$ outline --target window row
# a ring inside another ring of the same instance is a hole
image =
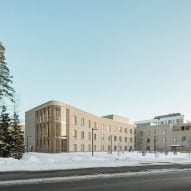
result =
[[[130,151],[134,148],[132,146],[128,146],[114,145],[111,147],[111,145],[105,146],[106,145],[101,145],[101,151],[111,152],[112,151]],[[90,144],[87,145],[83,144],[79,145],[75,144],[74,145],[73,151],[76,152],[91,152],[92,150],[92,145]],[[93,145],[93,151],[96,152],[94,151],[99,151],[99,147],[98,149],[97,145]]]
[[[97,123],[95,122],[91,123],[93,122],[91,120],[87,120],[87,124],[89,128],[97,128]],[[113,131],[112,130],[112,126],[110,125],[108,125],[106,129],[105,124],[101,124],[101,129],[102,131],[107,130],[109,132]],[[78,125],[78,117],[75,115],[73,115],[72,122],[73,125]],[[122,130],[123,128],[121,127],[114,126],[114,132],[118,132],[117,131],[122,133]],[[84,127],[86,126],[85,120],[86,119],[82,117],[80,121],[81,121],[80,124],[83,128]],[[128,133],[128,129],[126,127],[125,129],[124,127],[124,133],[128,134],[126,133]],[[129,129],[129,133],[132,134],[133,134],[133,129]]]

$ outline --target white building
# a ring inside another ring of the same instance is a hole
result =
[[[152,119],[148,120],[136,121],[134,124],[138,127],[144,127],[149,126],[160,125],[177,124],[184,123],[185,121],[185,116],[180,113],[173,113],[171,114],[156,116]]]

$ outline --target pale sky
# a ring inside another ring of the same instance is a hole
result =
[[[149,119],[157,115],[180,112],[191,118],[191,4],[191,0],[66,0],[0,0],[0,40],[6,48],[6,57],[8,65],[14,78],[14,86],[20,98],[20,104],[19,108],[21,119],[24,120],[24,112],[38,105],[50,100],[59,100],[99,116],[113,113],[128,117],[131,121]]]

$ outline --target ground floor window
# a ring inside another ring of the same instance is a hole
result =
[[[77,152],[77,144],[74,144],[74,152]]]

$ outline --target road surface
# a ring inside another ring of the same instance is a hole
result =
[[[147,174],[134,175],[125,177],[121,177],[99,178],[92,179],[74,180],[70,180],[62,182],[45,183],[16,185],[6,186],[0,186],[0,191],[129,191],[185,191],[191,191],[191,171],[181,171],[175,172]]]

